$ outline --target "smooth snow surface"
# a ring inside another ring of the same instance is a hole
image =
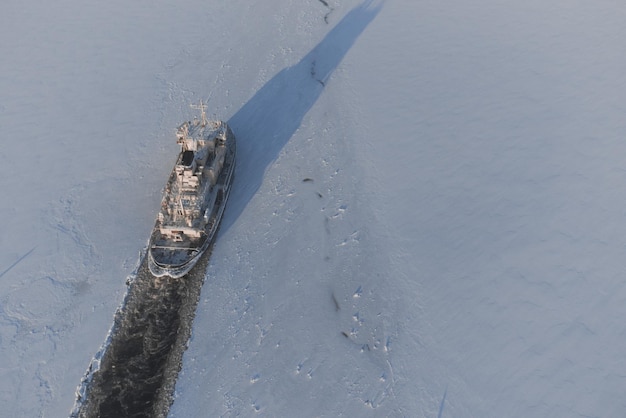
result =
[[[626,57],[623,53],[626,10],[619,1],[389,1],[327,0],[132,2],[6,0],[0,8],[0,184],[3,227],[0,243],[0,417],[67,417],[79,382],[105,338],[153,224],[164,185],[176,154],[174,127],[195,114],[187,105],[210,97],[210,114],[230,122],[238,139],[238,163],[233,191],[214,247],[170,417],[217,416],[598,417],[626,417],[626,256],[626,142]]]

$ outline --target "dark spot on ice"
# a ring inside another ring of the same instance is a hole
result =
[[[330,6],[328,2],[325,0],[317,0],[321,3],[330,10],[324,15],[324,20],[327,25],[328,23],[328,18],[334,9],[334,8]]]
[[[311,64],[310,72],[311,76],[314,80],[318,82],[323,86],[325,86],[325,82],[317,78],[316,71],[316,62],[314,59]]]
[[[331,293],[332,300],[334,304],[335,308],[335,311],[339,311],[340,310],[340,306],[338,301],[335,296],[334,293]]]
[[[319,198],[323,198],[323,196],[320,192],[316,192],[316,193]]]

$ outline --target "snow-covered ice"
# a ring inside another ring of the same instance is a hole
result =
[[[234,187],[209,265],[191,337],[177,385],[170,416],[403,416],[434,417],[570,416],[615,417],[626,415],[626,363],[625,198],[626,57],[622,52],[626,9],[613,0],[577,1],[340,1],[120,2],[6,0],[0,11],[0,112],[0,214],[4,220],[0,246],[0,416],[68,416],[80,379],[104,340],[154,222],[163,187],[177,150],[172,134],[177,124],[194,115],[188,104],[210,97],[211,113],[230,122],[238,139],[239,157]]]

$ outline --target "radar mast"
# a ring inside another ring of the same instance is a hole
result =
[[[202,102],[204,101],[200,100],[200,104],[198,105],[190,105],[190,107],[194,109],[198,109],[201,111],[201,115],[202,127],[205,127],[207,123],[206,115],[205,111],[207,107],[208,106]]]

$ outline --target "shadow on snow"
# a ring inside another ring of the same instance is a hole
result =
[[[221,228],[223,233],[236,221],[257,191],[262,183],[264,173],[301,124],[304,117],[320,96],[330,76],[360,35],[381,9],[380,3],[373,5],[371,0],[367,0],[353,9],[296,65],[283,69],[268,82],[228,121],[238,138],[238,160],[235,174],[237,178]]]

